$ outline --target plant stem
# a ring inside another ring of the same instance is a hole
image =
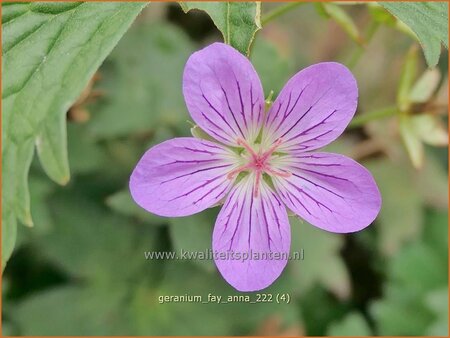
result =
[[[357,45],[355,50],[350,58],[349,62],[347,64],[350,69],[354,68],[357,64],[360,58],[365,50],[365,46]],[[364,40],[366,45],[368,44],[378,29],[380,25],[379,22],[373,21],[372,21],[367,28],[365,33]]]
[[[268,23],[279,16],[280,16],[289,11],[303,4],[305,4],[308,2],[289,2],[289,3],[277,7],[262,17],[261,22],[262,26],[266,25]]]
[[[377,110],[373,111],[360,115],[359,115],[354,118],[353,118],[348,127],[348,129],[351,129],[359,127],[363,125],[368,122],[380,119],[387,117],[396,115],[399,111],[397,107],[395,106],[390,106],[382,109]]]

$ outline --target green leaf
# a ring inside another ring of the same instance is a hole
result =
[[[168,126],[172,128],[178,125],[184,125],[188,117],[181,87],[183,69],[188,57],[194,49],[191,42],[184,32],[172,25],[160,22],[156,23],[137,21],[118,44],[99,71],[101,79],[94,87],[105,94],[93,104],[89,105],[88,109],[94,112],[88,126],[89,131],[97,138],[109,138],[128,135],[132,133],[148,133]]]
[[[427,335],[434,336],[447,336],[449,332],[448,323],[448,315],[449,311],[448,300],[448,288],[443,288],[429,293],[426,298],[426,304],[431,311],[436,315],[436,319],[427,330]]]
[[[434,315],[427,299],[432,292],[447,287],[448,266],[447,255],[448,245],[446,241],[447,235],[447,222],[440,221],[436,224],[436,218],[429,218],[424,229],[424,238],[411,242],[396,253],[387,263],[387,283],[383,292],[384,296],[381,300],[375,301],[370,307],[370,312],[374,320],[380,335],[397,335],[401,336],[418,335],[424,335],[432,323]]]
[[[431,210],[427,215],[426,221],[426,225],[424,229],[423,240],[428,246],[433,247],[437,254],[442,257],[446,257],[448,253],[448,210],[443,211]]]
[[[328,331],[328,335],[333,336],[368,336],[372,335],[371,330],[363,316],[359,313],[355,312],[352,312],[347,315],[341,321],[330,324]]]
[[[50,177],[63,185],[69,178],[67,159],[64,116],[70,106],[74,102],[96,70],[126,30],[145,4],[141,3],[80,3],[68,2],[60,3],[36,2],[10,4],[2,7],[2,54],[3,58],[2,69],[2,104],[3,108],[2,125],[3,182],[9,182],[2,192],[4,209],[12,211],[8,219],[3,217],[3,227],[13,227],[15,217],[25,224],[32,224],[31,220],[27,182],[28,169],[34,152],[34,142],[38,145],[39,155],[43,167]],[[6,229],[7,234],[13,231]]]
[[[446,258],[439,255],[435,248],[423,243],[414,243],[414,245],[407,246],[402,250],[391,260],[388,272],[391,280],[398,285],[406,287],[417,296],[425,294],[429,290],[431,290],[447,284],[447,269]]]
[[[49,196],[54,192],[56,185],[52,182],[46,179],[45,177],[31,174],[29,179],[30,185],[31,208],[32,212],[36,219],[35,226],[29,232],[41,234],[49,231],[53,228],[53,224],[50,211],[47,204]]]
[[[4,270],[7,261],[11,255],[14,247],[17,235],[17,217],[23,223],[31,227],[32,225],[30,210],[30,197],[28,191],[28,171],[31,163],[33,148],[33,141],[30,140],[18,146],[13,143],[6,147],[2,150],[2,247],[2,270]],[[6,113],[2,113],[3,122]],[[6,132],[2,132],[2,136],[6,134]],[[3,141],[2,145],[6,144]]]
[[[212,247],[212,237],[213,227],[215,223],[219,209],[220,208],[213,208],[204,211],[198,214],[187,217],[170,219],[170,232],[174,248],[179,255],[181,250],[196,254],[208,252]],[[215,265],[213,260],[197,259],[192,260],[194,264],[197,264],[208,271],[215,271]]]
[[[418,189],[410,182],[414,181],[410,172],[407,168],[398,165],[394,165],[386,160],[368,162],[364,164],[372,173],[377,183],[383,197],[382,207],[377,219],[378,247],[381,253],[385,256],[394,256],[402,246],[404,244],[418,237],[422,228],[424,216],[423,203],[423,199]]]
[[[135,217],[140,220],[149,224],[156,225],[161,225],[167,223],[169,219],[167,218],[161,217],[148,212],[136,204],[132,198],[130,193],[128,189],[124,189],[115,193],[107,198],[106,203],[110,208],[119,213],[126,216],[130,216]]]
[[[66,118],[65,114],[61,114],[53,116],[53,120],[47,119],[42,127],[42,131],[36,136],[36,146],[39,159],[47,175],[54,181],[62,185],[67,184],[70,179],[70,175],[67,144]]]
[[[67,127],[68,139],[69,158],[72,172],[76,174],[83,174],[103,170],[109,165],[107,157],[103,148],[100,147],[92,135],[88,133],[87,126],[82,124],[68,123]]]
[[[303,310],[302,314],[304,318],[306,329],[307,336],[326,336],[328,326],[334,321],[343,317],[348,311],[348,307],[347,302],[343,302],[332,295],[322,287],[317,284],[303,296],[302,296],[299,303],[301,304]]]
[[[145,227],[117,214],[112,213],[101,205],[86,197],[86,193],[75,189],[65,189],[64,193],[60,193],[52,197],[49,203],[49,207],[52,212],[54,225],[53,229],[35,241],[36,246],[41,250],[42,254],[55,264],[72,276],[110,285],[144,273],[153,273],[160,263],[147,261],[144,256],[145,251],[156,250],[160,240],[157,228],[151,227]],[[81,187],[84,182],[77,181]]]
[[[127,288],[106,288],[100,287],[62,286],[34,294],[21,302],[11,311],[15,322],[21,329],[20,333],[24,335],[62,336],[69,335],[123,335],[130,334],[129,321],[125,316],[123,306],[127,296]]]
[[[420,242],[416,242],[400,251],[389,263],[388,272],[389,280],[384,294],[384,298],[373,303],[369,309],[376,323],[380,335],[424,335],[428,327],[432,324],[433,318],[432,312],[427,305],[427,298],[431,290],[439,290],[447,285],[447,274],[448,268],[446,258],[440,255],[433,246]]]
[[[387,289],[384,298],[371,304],[369,311],[375,322],[378,334],[383,336],[387,335],[392,336],[420,336],[424,335],[427,328],[430,324],[433,318],[432,312],[428,310],[422,300],[413,294],[409,294],[400,287]]]
[[[16,219],[12,210],[7,210],[9,209],[2,208],[2,217],[3,215],[2,222],[2,271],[5,266],[13,251],[15,244],[17,236],[17,226]],[[8,224],[8,226],[4,225]]]
[[[304,252],[304,259],[300,260],[293,260],[289,261],[287,273],[291,279],[293,284],[292,289],[300,292],[305,293],[316,283],[319,283],[343,300],[350,295],[350,283],[349,276],[344,263],[339,253],[343,245],[343,235],[326,232],[296,218],[290,217],[292,245],[291,243],[291,251]]]
[[[385,8],[408,26],[415,32],[422,46],[428,65],[431,67],[435,66],[438,62],[441,50],[441,42],[448,49],[448,2],[399,2],[379,2],[379,4]]]
[[[193,9],[203,10],[210,16],[216,26],[222,34],[225,43],[229,44],[246,56],[250,56],[250,49],[256,33],[261,27],[260,17],[261,13],[261,6],[260,2],[180,2],[181,7],[185,13]]]

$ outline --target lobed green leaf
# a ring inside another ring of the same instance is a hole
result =
[[[2,117],[2,159],[4,184],[2,190],[4,215],[2,221],[5,234],[13,234],[17,218],[24,224],[32,225],[27,178],[36,143],[43,168],[52,179],[64,185],[69,179],[69,171],[66,138],[65,114],[97,69],[146,3],[105,3],[67,2],[61,3],[35,2],[33,3],[16,3],[2,6],[2,82],[3,86],[2,95],[3,112]],[[5,261],[11,250],[12,235],[4,236],[2,245]]]
[[[417,36],[423,48],[426,60],[431,68],[437,64],[441,51],[441,43],[448,49],[448,2],[405,2],[397,1],[395,2],[379,2],[379,4],[408,26]]]
[[[203,10],[210,16],[216,26],[222,34],[225,43],[229,44],[246,56],[250,56],[250,49],[256,33],[261,27],[260,15],[261,9],[260,2],[179,2],[184,12],[187,12],[193,9]]]

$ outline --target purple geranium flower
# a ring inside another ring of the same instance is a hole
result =
[[[223,277],[239,291],[255,291],[267,287],[279,276],[286,265],[290,248],[290,228],[287,212],[287,208],[318,228],[337,233],[356,232],[366,227],[377,217],[381,204],[381,197],[374,179],[366,169],[350,158],[336,154],[315,151],[336,139],[343,131],[355,113],[358,94],[356,81],[349,70],[341,64],[330,62],[315,64],[299,72],[290,79],[266,114],[262,85],[256,72],[249,60],[230,46],[220,43],[215,43],[191,55],[186,65],[183,78],[183,92],[188,109],[194,121],[216,141],[186,137],[171,139],[149,149],[140,160],[131,176],[130,188],[133,198],[141,207],[157,215],[171,217],[192,215],[224,201],[214,228],[212,245],[217,266]],[[263,259],[233,259],[230,253],[249,254],[253,257],[258,252]]]

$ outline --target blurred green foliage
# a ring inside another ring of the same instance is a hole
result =
[[[3,275],[3,335],[278,335],[448,335],[448,211],[447,152],[427,147],[423,169],[413,169],[401,143],[396,117],[371,122],[361,128],[347,132],[328,148],[356,158],[372,171],[383,195],[383,208],[376,222],[364,231],[348,235],[327,233],[291,216],[292,240],[291,251],[304,251],[304,260],[290,261],[280,278],[262,293],[289,294],[291,302],[250,304],[239,302],[226,304],[160,303],[158,297],[168,295],[240,295],[220,277],[212,261],[170,261],[145,259],[145,251],[208,250],[211,246],[211,233],[219,207],[191,217],[168,219],[146,213],[133,202],[128,192],[128,178],[135,164],[148,147],[174,136],[188,136],[191,127],[181,91],[182,71],[188,55],[203,45],[221,38],[212,21],[202,11],[183,13],[176,4],[151,4],[138,18],[103,64],[84,96],[68,113],[68,153],[73,179],[65,188],[48,181],[36,160],[31,164],[30,179],[31,205],[35,226],[19,230],[16,250]],[[335,60],[345,63],[360,49],[339,22],[324,19],[309,4],[272,22],[259,32],[251,48],[251,59],[261,77],[266,95],[273,89],[276,96],[290,76],[303,67],[322,60]],[[387,26],[380,29],[354,69],[360,88],[360,113],[394,101],[402,66],[413,39]],[[373,19],[365,6],[345,6],[344,10],[358,28]],[[419,56],[416,67],[425,67],[425,62]],[[195,23],[202,20],[208,24],[200,29]],[[438,64],[442,73],[448,72],[445,64]]]

